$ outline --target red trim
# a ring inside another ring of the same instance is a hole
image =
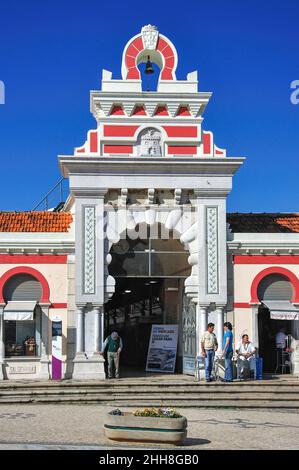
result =
[[[97,132],[90,132],[90,152],[97,152],[98,150],[98,136]]]
[[[215,152],[217,155],[222,155],[225,153],[223,151],[219,150],[216,149]]]
[[[252,306],[251,304],[244,302],[237,302],[233,304],[233,307],[236,308],[251,308]]]
[[[235,264],[299,264],[299,255],[235,255],[233,259]]]
[[[10,254],[2,254],[0,257],[0,264],[67,264],[67,255],[32,255]]]
[[[144,50],[143,41],[142,41],[141,35],[131,41],[126,50],[125,57],[125,62],[127,69],[127,74],[126,79],[140,79],[140,73],[137,67],[137,57],[139,53]],[[164,66],[161,72],[161,80],[173,80],[173,72],[175,64],[175,53],[171,45],[163,39],[159,37],[157,46],[156,50],[161,54],[164,60]]]
[[[119,137],[133,137],[135,133],[139,126],[124,126],[118,125],[120,126],[114,125],[104,125],[104,136]]]
[[[167,133],[168,137],[197,137],[197,127],[195,126],[163,126],[164,129]]]
[[[114,105],[110,113],[110,115],[125,115],[125,114],[121,105]]]
[[[26,266],[20,266],[11,269],[4,273],[0,279],[0,303],[4,303],[3,294],[3,289],[6,282],[12,277],[18,274],[28,274],[36,278],[40,283],[42,287],[42,297],[39,303],[50,303],[49,296],[50,298],[50,291],[48,282],[42,274],[34,268]]]
[[[143,106],[136,106],[133,111],[132,116],[139,115],[147,115],[147,114]]]
[[[168,153],[171,154],[196,154],[196,146],[168,146]]]
[[[169,114],[167,108],[164,106],[158,106],[158,107],[155,112],[154,115],[155,116],[168,116]]]
[[[78,148],[76,149],[77,153],[85,153],[85,148]]]
[[[180,106],[180,107],[177,113],[177,116],[191,116],[191,114],[187,106]]]
[[[273,266],[275,267],[270,267],[263,270],[255,277],[252,283],[251,288],[251,303],[260,303],[257,293],[259,284],[262,280],[262,279],[271,274],[280,274],[288,279],[292,283],[294,290],[294,297],[292,301],[294,303],[299,303],[299,280],[295,274],[286,268]]]
[[[133,146],[131,145],[122,145],[124,146],[118,145],[104,145],[104,153],[115,154],[113,153],[132,154],[133,150]]]
[[[52,303],[50,308],[59,309],[67,308],[67,303]]]
[[[203,153],[206,154],[211,154],[211,135],[212,134],[203,132]]]

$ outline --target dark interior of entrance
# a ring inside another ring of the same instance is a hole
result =
[[[262,306],[259,309],[258,321],[259,341],[259,354],[263,359],[263,368],[266,373],[273,373],[276,371],[277,363],[276,341],[275,339],[277,334],[281,328],[285,328],[285,333],[288,335],[292,335],[292,322],[288,320],[278,320],[270,318],[270,313],[269,309]],[[290,368],[286,368],[286,373],[290,372]]]
[[[113,330],[117,330],[122,338],[124,345],[123,352],[121,356],[121,364],[126,367],[145,368],[147,354],[151,331],[152,324],[177,323],[178,318],[179,294],[179,280],[173,280],[154,278],[117,278],[116,291],[113,297],[106,305],[105,328],[107,334]]]
[[[109,273],[116,279],[115,294],[105,306],[105,335],[116,329],[122,338],[124,346],[121,356],[121,368],[145,370],[147,356],[152,324],[178,324],[180,329],[182,321],[182,299],[184,288],[184,281],[190,274],[191,269],[188,263],[188,253],[177,238],[171,232],[168,239],[162,239],[160,229],[156,234],[159,238],[151,236],[149,229],[145,226],[145,236],[132,239],[128,236],[111,247],[112,262],[109,266]],[[176,371],[180,371],[182,360],[178,357]],[[178,356],[182,354],[179,339]]]

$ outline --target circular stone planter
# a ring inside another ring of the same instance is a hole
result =
[[[187,421],[186,417],[174,418],[146,417],[134,416],[133,413],[128,412],[124,412],[123,415],[113,415],[109,413],[106,416],[104,427],[104,433],[109,439],[116,440],[150,441],[167,443],[180,444],[187,436]]]

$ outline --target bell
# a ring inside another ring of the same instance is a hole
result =
[[[150,74],[154,73],[154,70],[152,64],[150,60],[150,56],[148,56],[148,59],[146,63],[145,74]]]

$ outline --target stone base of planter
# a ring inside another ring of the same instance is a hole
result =
[[[132,413],[128,412],[120,416],[118,415],[112,415],[108,413],[104,425],[104,433],[109,439],[121,441],[147,441],[180,444],[187,436],[187,420],[185,417],[175,418],[167,418],[145,417],[134,416]]]

